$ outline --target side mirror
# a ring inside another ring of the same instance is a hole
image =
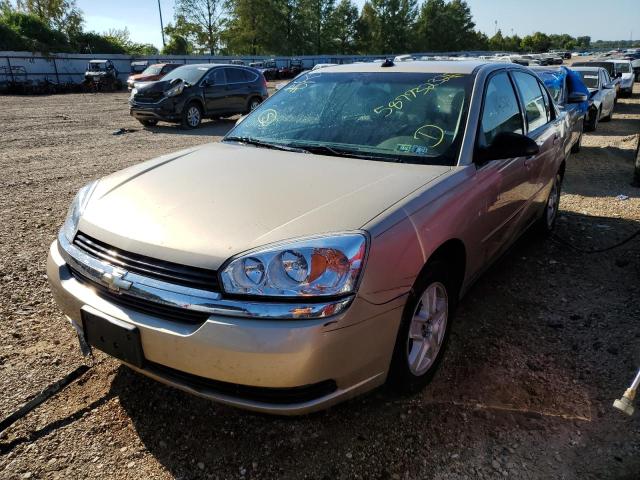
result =
[[[574,92],[570,94],[568,99],[569,103],[582,103],[588,100],[588,98],[587,94],[582,93],[578,92]]]
[[[489,146],[481,148],[478,153],[479,159],[483,162],[513,158],[518,157],[527,157],[535,155],[539,152],[539,148],[536,142],[530,138],[522,134],[507,132],[500,132],[495,137]]]
[[[213,86],[213,81],[209,79],[205,79],[202,83],[202,86],[205,87]]]

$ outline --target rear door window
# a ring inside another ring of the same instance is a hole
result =
[[[229,84],[238,83],[246,83],[244,72],[242,69],[236,68],[226,68],[227,81]]]
[[[479,139],[480,146],[489,146],[497,134],[503,132],[518,133],[523,134],[522,116],[514,89],[510,79],[506,72],[500,72],[489,79],[485,93]]]
[[[549,118],[549,113],[547,109],[547,103],[544,96],[537,79],[528,73],[517,71],[514,74],[514,78],[524,105],[528,127],[528,131],[533,131],[547,123]]]

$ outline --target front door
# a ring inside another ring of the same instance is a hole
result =
[[[494,258],[517,236],[522,223],[522,214],[528,199],[527,171],[524,156],[506,159],[494,160],[477,166],[476,184],[487,192],[486,207],[482,230],[481,247],[487,260]],[[523,116],[511,79],[506,71],[501,71],[489,78],[484,96],[481,122],[477,142],[478,147],[489,146],[497,134],[503,132],[524,133]]]
[[[205,102],[206,113],[209,114],[215,113],[223,110],[227,101],[227,83],[224,70],[223,68],[215,68],[209,72],[205,78],[203,85],[203,91]]]

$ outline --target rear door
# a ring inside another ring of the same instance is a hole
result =
[[[240,113],[245,111],[247,104],[247,99],[250,92],[250,86],[248,80],[247,72],[245,69],[234,67],[226,67],[225,69],[227,78],[228,88],[228,102],[226,107],[230,113]]]
[[[518,234],[522,220],[522,214],[528,199],[528,179],[524,156],[509,159],[493,160],[477,166],[477,184],[487,184],[487,206],[483,231],[482,248],[486,259],[490,260],[500,253]],[[505,69],[489,77],[486,84],[477,142],[479,148],[489,146],[499,132],[510,132],[524,134],[523,114],[511,80]]]
[[[224,68],[215,68],[208,73],[203,81],[203,93],[205,101],[206,113],[215,113],[224,110],[227,100],[228,93],[227,90],[227,83]]]
[[[511,72],[519,94],[521,105],[525,114],[526,134],[538,144],[539,150],[538,154],[524,159],[525,172],[527,179],[527,204],[524,214],[524,220],[527,224],[539,210],[541,201],[546,201],[546,188],[555,175],[552,171],[555,165],[553,161],[563,148],[564,142],[561,125],[562,119],[557,113],[544,86],[535,76],[525,71],[518,70]]]

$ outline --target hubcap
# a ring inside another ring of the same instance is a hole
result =
[[[198,108],[196,107],[191,107],[188,111],[187,116],[187,120],[190,126],[194,127],[198,125],[200,121],[200,112]]]
[[[560,191],[559,184],[559,179],[556,177],[554,181],[552,189],[550,193],[547,205],[547,213],[546,211],[547,219],[547,224],[550,228],[553,224],[557,214],[559,203],[559,195]]]
[[[259,102],[255,100],[253,101],[252,101],[250,106],[250,110],[254,110],[259,104]]]
[[[411,321],[407,343],[407,359],[410,371],[417,376],[423,375],[433,364],[436,359],[443,342],[446,330],[448,315],[448,298],[445,286],[437,281],[428,286],[417,304]]]

